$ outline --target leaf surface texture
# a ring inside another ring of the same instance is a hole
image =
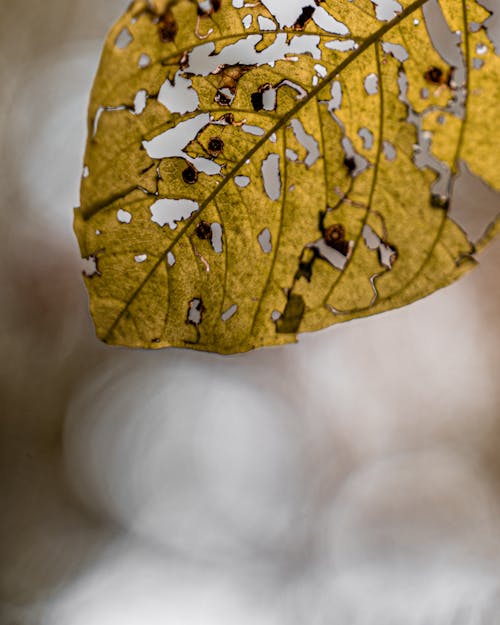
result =
[[[136,0],[109,33],[91,95],[81,205],[75,212],[75,228],[83,257],[94,261],[95,271],[85,276],[98,337],[111,344],[151,348],[178,346],[228,354],[295,341],[297,333],[317,330],[339,322],[403,306],[454,281],[475,264],[474,255],[498,231],[498,204],[482,210],[481,235],[472,237],[453,211],[453,186],[464,167],[500,191],[499,144],[500,58],[486,28],[491,14],[474,0],[346,1],[305,2],[294,23],[284,24],[261,2],[183,0],[148,2]],[[433,27],[440,23],[449,46],[436,47]]]

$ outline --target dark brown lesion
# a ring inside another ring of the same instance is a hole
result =
[[[435,193],[431,194],[430,202],[432,207],[444,210],[444,211],[448,211],[450,204],[450,197],[446,196]]]
[[[220,66],[212,73],[218,77],[218,83],[217,92],[214,99],[220,106],[230,106],[234,99],[239,81],[243,76],[254,67],[250,65],[239,64],[227,65],[228,64]]]
[[[276,329],[277,333],[286,334],[296,334],[299,330],[305,311],[305,303],[303,297],[297,294],[289,293],[286,305],[283,314],[276,322]]]
[[[303,248],[300,256],[297,270],[294,276],[292,285],[288,292],[286,305],[283,314],[276,322],[276,332],[281,333],[297,333],[305,311],[305,302],[301,295],[294,293],[294,289],[298,281],[303,278],[308,282],[312,280],[314,265],[319,260],[329,261],[323,257],[319,248],[312,244]],[[337,223],[325,226],[325,220],[329,210],[320,210],[318,221],[318,227],[325,244],[345,256],[347,263],[352,253],[351,242],[346,239],[346,232],[343,224]]]
[[[211,224],[203,220],[202,220],[195,226],[195,233],[197,237],[201,240],[212,241],[213,233]]]
[[[176,36],[178,32],[178,25],[174,16],[170,8],[167,8],[165,12],[159,16],[158,27],[159,36],[161,42],[165,43],[169,43],[174,41]]]
[[[222,0],[208,0],[210,1],[203,4],[209,4],[206,8],[199,3],[198,2],[197,9],[197,16],[202,17],[210,16],[219,11],[221,7]]]
[[[220,155],[224,148],[224,141],[219,137],[212,137],[209,141],[207,147],[208,152],[211,156],[215,158]]]
[[[350,174],[353,174],[356,169],[356,163],[354,158],[352,157],[345,157],[343,163],[346,168]]]
[[[439,67],[435,66],[430,66],[424,73],[424,78],[428,83],[433,84],[439,86],[446,86],[451,87],[452,76],[453,72],[453,68],[448,68],[444,70]]]
[[[194,166],[190,164],[184,169],[182,173],[182,177],[185,183],[188,184],[194,184],[197,182],[198,178],[198,172]]]
[[[303,8],[301,13],[294,24],[293,27],[294,30],[303,30],[313,15],[315,10],[315,6],[307,6]]]
[[[265,83],[259,87],[257,91],[251,94],[251,101],[254,111],[258,112],[264,109],[264,93],[274,87],[269,83]]]
[[[349,242],[345,238],[345,227],[341,224],[337,223],[329,226],[325,229],[322,223],[322,234],[326,245],[336,250],[344,256],[348,257],[350,247]]]

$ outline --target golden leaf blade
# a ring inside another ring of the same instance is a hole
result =
[[[150,348],[178,346],[229,354],[294,341],[298,333],[405,305],[452,282],[475,264],[472,254],[492,237],[498,227],[484,223],[485,234],[474,242],[450,216],[451,190],[461,161],[498,190],[498,122],[494,111],[500,88],[500,60],[483,27],[469,33],[470,15],[481,24],[489,14],[474,1],[439,0],[440,19],[463,34],[453,51],[456,67],[449,66],[444,51],[435,48],[427,25],[427,0],[396,3],[392,15],[380,14],[378,3],[365,0],[344,3],[329,1],[305,8],[291,27],[285,27],[261,4],[236,9],[230,2],[175,0],[154,5],[138,0],[110,32],[93,89],[89,111],[89,136],[85,158],[88,175],[82,180],[81,207],[75,211],[75,228],[83,257],[96,259],[97,272],[86,278],[97,335],[108,343]]]

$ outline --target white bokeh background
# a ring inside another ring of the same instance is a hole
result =
[[[500,622],[500,337],[499,242],[482,254],[480,267],[453,286],[407,308],[302,337],[298,345],[227,357],[171,349],[152,353],[110,348],[96,342],[88,315],[77,246],[72,233],[72,207],[77,205],[85,134],[86,103],[105,32],[128,4],[121,0],[25,0],[0,6],[0,60],[1,304],[1,408],[0,623],[7,625],[303,625],[495,625]],[[500,204],[500,197],[465,172],[455,187],[455,209],[472,212],[475,206]],[[289,23],[302,2],[271,0]]]

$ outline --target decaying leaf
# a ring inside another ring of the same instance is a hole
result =
[[[459,168],[465,167],[500,191],[499,143],[500,57],[488,30],[489,12],[476,0],[305,0],[296,21],[285,27],[266,7],[268,1],[135,0],[109,34],[91,96],[80,209],[75,212],[75,227],[83,257],[92,260],[94,271],[85,277],[98,336],[107,343],[150,348],[177,346],[227,353],[295,341],[297,333],[320,329],[335,323],[405,305],[452,282],[475,264],[473,256],[500,228],[492,207],[482,235],[472,241],[450,211],[450,197]],[[441,24],[451,43],[445,52],[433,44],[433,20]]]

